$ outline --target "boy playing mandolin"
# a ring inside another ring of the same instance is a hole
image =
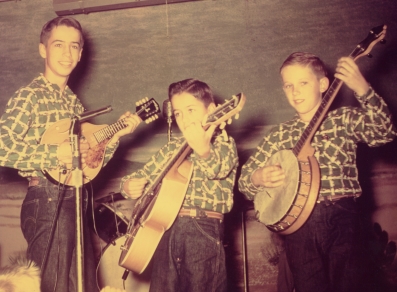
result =
[[[286,253],[293,276],[296,291],[357,291],[360,278],[357,258],[359,238],[358,213],[356,200],[361,194],[356,163],[356,151],[358,143],[365,143],[372,147],[379,146],[391,141],[396,135],[389,109],[381,97],[377,95],[364,78],[354,60],[349,57],[343,57],[338,61],[335,77],[341,80],[352,90],[361,106],[360,108],[344,107],[329,112],[312,139],[311,144],[315,151],[314,155],[319,165],[320,190],[311,215],[305,223],[296,231],[285,236]],[[291,106],[296,110],[297,114],[294,118],[275,127],[266,135],[256,151],[243,166],[238,188],[251,200],[260,192],[268,194],[275,188],[282,186],[291,178],[285,174],[282,164],[266,165],[267,162],[276,152],[294,147],[308,124],[312,119],[322,103],[322,94],[328,89],[329,83],[323,62],[317,56],[307,53],[297,52],[290,55],[283,63],[280,70],[284,92]]]
[[[28,245],[27,256],[41,268],[41,292],[63,291],[67,292],[76,291],[76,259],[74,255],[76,247],[76,217],[75,188],[69,186],[63,187],[48,180],[43,174],[43,170],[54,169],[61,165],[70,170],[72,163],[72,153],[69,139],[61,144],[40,144],[41,138],[50,126],[59,120],[71,118],[84,112],[83,106],[67,85],[70,74],[80,60],[83,48],[84,40],[80,23],[71,17],[58,17],[44,24],[40,37],[39,52],[44,61],[45,67],[44,73],[37,77],[28,85],[19,89],[9,101],[0,121],[0,165],[17,169],[20,175],[29,179],[29,187],[21,209],[21,228]],[[85,259],[85,291],[98,291],[95,279],[95,261],[89,236],[85,236],[86,249],[84,253]],[[112,157],[120,137],[132,132],[140,122],[140,118],[127,112],[120,118],[125,118],[125,128],[113,136],[105,153],[105,163]],[[79,148],[82,159],[82,168],[84,168],[89,148],[87,141],[81,139]]]
[[[213,93],[207,84],[195,79],[188,79],[174,83],[169,86],[169,99],[171,103],[175,119],[183,137],[175,138],[159,150],[142,169],[123,178],[121,185],[121,193],[125,196],[131,198],[137,198],[146,193],[148,189],[159,176],[167,162],[181,147],[185,140],[192,150],[184,162],[192,166],[192,171],[182,163],[178,170],[187,180],[185,191],[177,195],[174,187],[164,190],[170,192],[172,199],[161,208],[167,209],[173,203],[173,199],[181,195],[183,201],[181,210],[175,214],[176,219],[170,229],[164,233],[153,256],[153,269],[150,287],[150,291],[164,292],[185,291],[195,292],[210,291],[227,291],[225,256],[222,242],[223,236],[223,214],[231,210],[233,203],[233,190],[238,162],[236,146],[232,137],[228,137],[225,132],[221,134],[216,125],[212,125],[205,129],[202,124],[207,116],[215,109]],[[153,244],[147,241],[147,245]]]

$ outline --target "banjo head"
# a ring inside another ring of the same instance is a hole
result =
[[[267,225],[272,225],[277,223],[287,214],[293,203],[299,186],[299,163],[296,157],[291,150],[281,150],[270,157],[265,166],[279,164],[284,171],[286,177],[284,182],[281,186],[273,188],[267,188],[263,191],[255,195],[254,200],[254,206],[257,213],[259,221]]]

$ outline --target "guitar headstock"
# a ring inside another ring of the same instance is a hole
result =
[[[387,26],[385,25],[381,25],[371,29],[368,35],[363,41],[358,44],[356,50],[352,53],[351,57],[355,60],[365,55],[368,55],[369,53],[376,44],[384,40],[386,33]]]
[[[161,111],[158,103],[152,98],[145,97],[137,102],[136,103],[136,113],[141,119],[147,123],[149,123],[157,119],[158,119],[158,115]]]
[[[217,106],[214,112],[210,113],[207,118],[204,126],[219,125],[230,120],[235,115],[237,119],[239,113],[242,109],[245,103],[246,99],[245,95],[242,93],[238,93],[240,94],[233,95],[231,99],[227,100],[222,104]]]

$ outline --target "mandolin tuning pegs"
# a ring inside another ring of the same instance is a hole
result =
[[[367,57],[372,58],[373,56],[373,55],[369,53],[368,55],[367,53]]]
[[[235,116],[235,119],[238,120],[239,118],[239,114],[238,112]]]

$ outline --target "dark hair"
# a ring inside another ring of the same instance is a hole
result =
[[[317,78],[320,79],[327,76],[327,71],[325,66],[321,59],[315,55],[310,53],[304,52],[294,52],[285,60],[280,68],[280,74],[284,67],[291,65],[298,65],[307,66],[312,69]]]
[[[40,43],[44,44],[46,47],[48,39],[50,38],[51,32],[55,27],[62,26],[72,27],[76,29],[80,32],[81,37],[80,38],[80,46],[83,47],[84,43],[83,33],[82,28],[79,22],[75,19],[71,17],[65,16],[60,17],[57,17],[47,22],[43,27],[40,36]]]
[[[196,98],[203,102],[207,108],[210,104],[210,103],[214,103],[214,99],[212,91],[210,87],[204,82],[200,81],[196,79],[191,78],[187,79],[181,81],[170,84],[168,92],[170,102],[174,95],[180,94],[184,92],[188,93],[192,95]]]

